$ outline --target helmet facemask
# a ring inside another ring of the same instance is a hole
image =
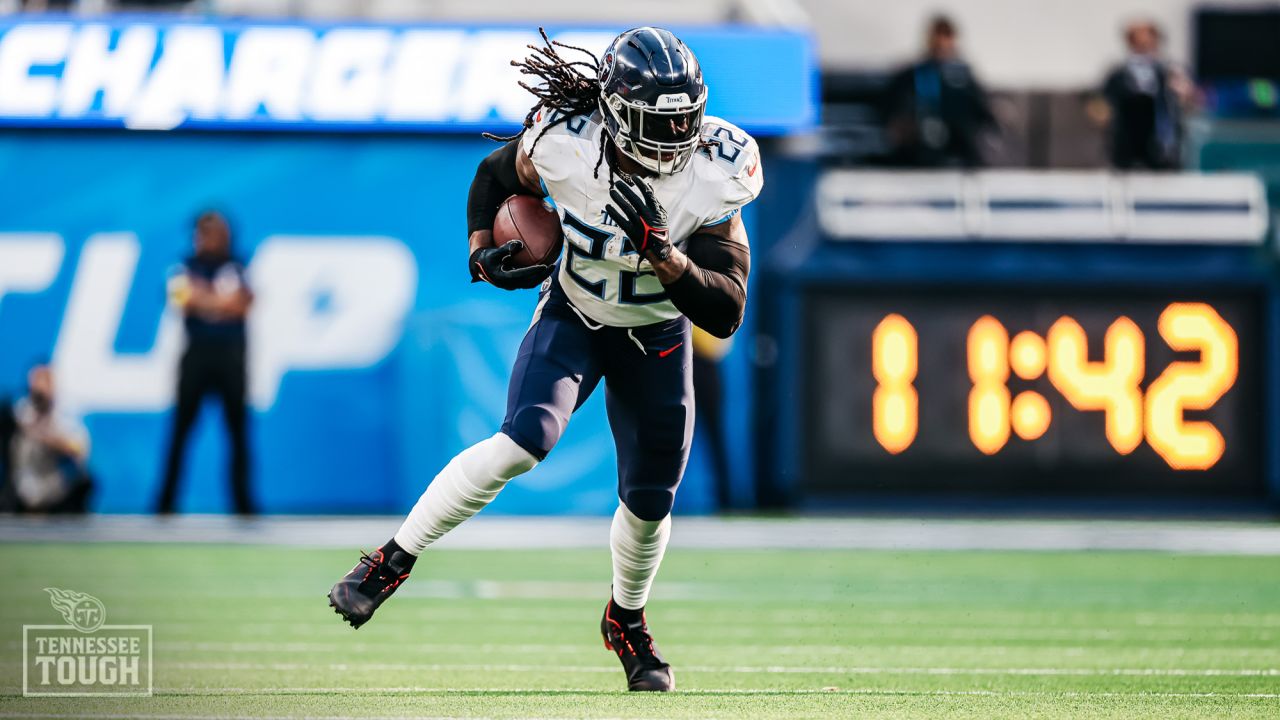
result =
[[[705,89],[699,98],[692,100],[684,93],[660,95],[655,106],[641,102],[630,102],[617,93],[608,94],[602,93],[600,103],[606,126],[614,143],[621,152],[647,169],[660,174],[672,174],[680,172],[686,167],[699,143],[706,101]]]

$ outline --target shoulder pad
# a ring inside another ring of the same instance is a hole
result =
[[[709,116],[704,119],[702,130],[702,144],[695,156],[700,172],[708,182],[712,182],[719,187],[719,206],[715,211],[726,218],[757,197],[763,187],[763,173],[758,145],[750,135],[738,127],[719,118]]]
[[[582,162],[589,162],[594,166],[598,152],[600,125],[598,114],[566,116],[557,111],[541,110],[535,115],[533,125],[522,132],[521,147],[533,162],[540,175],[546,180],[563,180]]]

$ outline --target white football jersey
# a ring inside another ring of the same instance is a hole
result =
[[[549,201],[559,214],[566,241],[558,280],[572,304],[593,321],[616,327],[637,327],[678,317],[680,313],[668,299],[648,260],[641,260],[604,208],[610,203],[609,166],[601,162],[597,179],[593,174],[600,155],[600,133],[605,132],[598,114],[572,117],[548,130],[533,149],[535,139],[558,115],[543,110],[523,136],[522,145],[540,176]],[[700,132],[705,143],[680,173],[647,178],[668,216],[670,239],[681,251],[697,229],[727,221],[759,194],[764,180],[757,143],[745,131],[718,118],[706,116]]]

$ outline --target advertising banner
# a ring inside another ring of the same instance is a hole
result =
[[[446,132],[508,131],[518,128],[529,108],[529,95],[516,84],[523,77],[510,63],[529,54],[528,44],[541,42],[535,27],[477,27],[358,24],[303,24],[291,21],[234,22],[171,16],[116,16],[100,19],[17,15],[0,19],[0,125],[31,127],[65,126],[169,130],[173,128],[287,130]],[[805,33],[734,27],[681,29],[678,34],[697,53],[710,90],[708,113],[725,117],[756,135],[775,134],[811,127],[816,117],[817,75],[810,39]],[[622,28],[558,28],[547,28],[552,38],[599,55]],[[560,48],[567,60],[590,60],[579,50]]]

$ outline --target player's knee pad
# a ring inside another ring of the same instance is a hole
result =
[[[674,489],[636,489],[627,491],[621,499],[626,508],[634,515],[644,521],[655,522],[661,520],[670,514],[674,500]]]
[[[499,432],[491,437],[476,444],[462,453],[459,458],[463,472],[473,483],[489,481],[505,482],[532,469],[540,460],[504,433]]]
[[[540,405],[529,405],[519,409],[503,427],[503,431],[520,446],[540,460],[546,457],[558,441],[566,423],[566,419],[549,409]]]

